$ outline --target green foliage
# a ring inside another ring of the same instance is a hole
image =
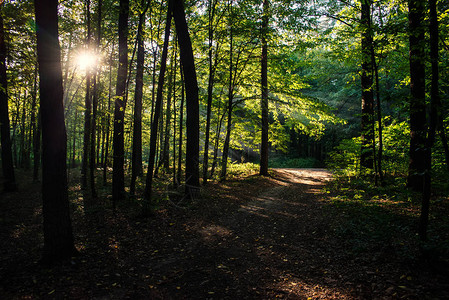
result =
[[[313,168],[320,167],[321,163],[317,160],[315,158],[309,157],[305,158],[293,157],[282,155],[283,156],[279,155],[271,157],[270,158],[269,163],[269,167],[272,168]]]
[[[335,150],[329,153],[329,157],[327,161],[327,166],[333,171],[335,175],[350,177],[358,176],[359,166],[359,162],[361,147],[361,141],[360,137],[354,137],[356,138],[342,140],[338,146],[333,149]]]
[[[395,176],[403,176],[407,173],[408,167],[409,131],[408,122],[398,122],[387,116],[383,121],[383,143],[382,168],[385,173]],[[360,137],[354,137],[356,138],[342,140],[338,146],[330,153],[327,163],[328,167],[335,171],[337,175],[352,177],[358,176],[360,171],[359,166],[359,162],[361,147]],[[384,123],[391,123],[387,125]]]
[[[228,164],[227,171],[227,178],[232,179],[246,177],[251,175],[258,174],[259,170],[259,166],[258,164],[250,163],[241,163],[233,162]]]

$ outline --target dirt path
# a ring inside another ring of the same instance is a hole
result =
[[[321,190],[332,175],[324,169],[274,169],[270,178],[254,176],[241,180],[210,184],[203,189],[203,197],[185,210],[164,204],[153,218],[142,219],[126,204],[115,214],[105,208],[89,211],[82,209],[82,195],[74,189],[72,193],[73,223],[77,246],[82,254],[70,262],[50,269],[42,268],[37,262],[42,241],[39,197],[17,194],[5,201],[8,213],[0,219],[1,231],[0,299],[33,298],[112,299],[373,299],[419,299],[427,296],[432,286],[423,286],[434,279],[427,276],[421,277],[411,271],[412,267],[392,250],[390,246],[363,241],[361,251],[341,233],[346,220],[345,212],[331,208],[328,195]]]

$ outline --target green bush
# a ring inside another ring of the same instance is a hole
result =
[[[408,122],[397,122],[393,120],[391,123],[383,128],[383,141],[382,164],[382,169],[385,173],[393,175],[403,175],[407,174],[409,141],[410,137]],[[361,137],[353,137],[355,138],[342,140],[329,155],[327,161],[327,166],[331,169],[338,175],[352,177],[359,175],[360,169]],[[391,120],[387,116],[382,122],[387,123]],[[376,151],[379,145],[377,144]],[[377,138],[376,143],[378,143]]]

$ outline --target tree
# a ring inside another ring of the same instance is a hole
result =
[[[212,107],[213,89],[215,72],[215,68],[213,64],[213,52],[214,30],[214,22],[217,0],[209,0],[208,5],[208,54],[209,72],[207,92],[207,105],[206,120],[205,139],[203,161],[203,184],[206,184],[208,179],[209,142],[210,138],[210,133],[211,117]]]
[[[70,217],[67,185],[66,144],[66,132],[64,119],[62,73],[60,59],[60,48],[58,38],[58,0],[35,0],[35,8],[37,31],[37,54],[39,67],[42,134],[42,188],[43,210],[44,238],[43,261],[48,263],[69,258],[77,252],[75,248]]]
[[[144,40],[144,30],[145,14],[149,7],[150,2],[149,0],[143,12],[139,15],[139,20],[137,38],[136,84],[134,99],[135,104],[134,111],[133,141],[132,154],[132,174],[131,179],[130,194],[134,196],[136,177],[143,175],[142,158],[142,109],[143,87],[143,79],[145,55]],[[142,0],[142,5],[145,3]]]
[[[409,36],[410,54],[409,58],[410,62],[410,105],[409,110],[410,116],[410,138],[409,161],[409,168],[407,182],[409,188],[418,191],[422,191],[425,166],[426,137],[427,133],[426,113],[425,92],[425,29],[424,22],[426,7],[426,1],[420,0],[408,0],[409,16]]]
[[[260,164],[260,175],[267,176],[268,174],[268,132],[269,128],[268,115],[268,48],[267,44],[268,22],[268,12],[269,4],[268,0],[263,0],[263,13],[262,20],[261,37],[262,45],[261,68],[261,88],[262,92],[261,103],[261,125],[262,129],[261,136]]]
[[[4,178],[3,189],[7,192],[16,191],[17,189],[14,170],[10,134],[10,127],[8,107],[7,79],[6,68],[6,52],[5,37],[2,13],[3,1],[0,4],[0,124],[1,146],[2,169]]]
[[[436,129],[438,125],[441,106],[440,104],[439,85],[439,45],[438,47],[439,41],[437,7],[437,0],[429,0],[430,23],[429,21],[430,45],[431,71],[431,95],[430,124],[426,143],[424,183],[419,228],[419,236],[422,241],[427,241],[427,230],[429,218],[429,214],[431,191],[431,185],[432,149],[434,142]]]
[[[91,96],[92,86],[91,82],[92,80],[92,73],[91,66],[86,66],[86,81],[85,102],[84,125],[83,150],[82,166],[81,171],[82,176],[81,183],[83,189],[87,189],[88,176],[88,172],[89,158],[92,159],[89,154],[91,149],[90,148],[91,137],[92,121],[92,94]],[[90,4],[90,0],[86,0],[86,19],[87,27],[86,48],[88,54],[91,50],[91,21]]]
[[[185,13],[183,0],[173,0],[173,16],[175,23],[180,51],[180,55],[185,82],[187,119],[186,120],[187,135],[186,152],[186,179],[185,183],[186,187],[185,193],[188,198],[194,196],[199,188],[199,109],[198,86],[194,60],[193,51],[187,24]]]
[[[362,37],[361,41],[362,61],[361,81],[362,95],[361,135],[362,142],[361,157],[361,167],[367,169],[373,169],[374,157],[374,108],[373,85],[373,69],[372,52],[373,43],[371,21],[371,0],[362,0],[361,7],[361,27]]]
[[[120,0],[119,25],[118,33],[119,37],[119,64],[117,74],[116,90],[114,116],[113,147],[113,171],[112,194],[114,209],[116,203],[123,198],[124,194],[124,119],[126,103],[125,95],[128,64],[127,38],[128,32],[129,0]]]
[[[146,184],[144,194],[144,214],[147,214],[152,198],[152,190],[153,176],[155,161],[157,138],[158,127],[159,123],[159,119],[161,112],[163,91],[164,79],[165,81],[166,64],[168,53],[168,48],[170,33],[172,13],[173,0],[168,0],[167,14],[164,35],[164,42],[161,57],[161,62],[159,75],[157,89],[156,100],[154,109],[154,113],[152,121],[150,140],[150,152],[148,164],[148,169],[146,179]]]

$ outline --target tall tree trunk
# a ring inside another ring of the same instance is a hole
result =
[[[111,60],[109,66],[109,83],[108,102],[106,118],[106,134],[105,151],[103,169],[103,185],[107,185],[107,171],[109,152],[110,129],[110,117],[111,109],[112,87],[112,58],[114,51],[114,44],[112,47],[111,56]]]
[[[174,0],[173,13],[173,17],[175,22],[180,52],[180,57],[183,69],[185,82],[186,98],[186,109],[187,113],[186,126],[187,131],[186,135],[187,139],[186,146],[186,169],[185,196],[188,199],[195,195],[199,187],[199,109],[198,86],[194,60],[193,51],[187,24],[186,19],[183,0]]]
[[[42,147],[43,151],[42,160],[42,187],[44,242],[43,262],[49,263],[69,258],[77,252],[74,246],[74,242],[71,223],[68,196],[66,154],[66,132],[64,120],[62,74],[60,59],[60,50],[58,38],[58,0],[36,0],[35,5],[37,36],[37,54],[39,66],[41,115],[42,125]]]
[[[208,40],[208,51],[209,73],[208,84],[206,121],[205,140],[204,152],[203,161],[203,184],[206,184],[208,179],[208,160],[209,150],[210,128],[211,122],[212,100],[213,96],[214,74],[215,70],[213,64],[213,43],[214,35],[213,23],[215,12],[216,0],[209,0],[209,4],[208,13],[209,17]]]
[[[173,186],[176,187],[178,186],[177,180],[176,163],[177,165],[176,148],[176,144],[177,124],[177,120],[176,93],[176,87],[177,65],[177,57],[175,54],[174,58],[174,62],[173,83],[173,141],[172,139],[173,145]]]
[[[372,55],[371,50],[373,46],[372,30],[371,25],[371,0],[362,0],[361,7],[361,18],[362,34],[361,38],[362,56],[361,85],[362,90],[361,121],[361,139],[362,141],[360,163],[361,163],[362,171],[367,170],[372,170],[374,163],[374,151],[373,147],[374,143],[374,129],[373,125],[374,119],[373,75]]]
[[[422,241],[427,241],[427,230],[429,219],[429,215],[431,192],[431,160],[432,148],[434,143],[436,130],[438,122],[438,117],[441,105],[440,106],[439,83],[439,49],[438,44],[439,40],[437,6],[437,0],[429,0],[430,22],[429,26],[430,38],[430,47],[431,69],[432,76],[431,83],[431,100],[430,123],[427,140],[426,150],[425,165],[426,169],[424,175],[424,183],[420,218],[419,229],[419,236]]]
[[[81,173],[81,186],[83,190],[87,189],[88,183],[88,176],[89,154],[90,149],[91,127],[92,102],[91,91],[91,81],[92,77],[91,66],[86,66],[86,81],[85,102],[84,125],[83,153]],[[91,50],[91,35],[90,12],[90,0],[86,0],[86,19],[87,27],[86,50],[89,54]]]
[[[40,125],[41,127],[40,118],[40,110],[37,106],[37,93],[38,71],[38,67],[36,64],[35,70],[33,87],[33,91],[32,98],[33,96],[32,113],[31,120],[32,132],[33,154],[33,182],[37,182],[39,177],[40,153]]]
[[[230,137],[232,124],[232,119],[233,97],[233,27],[232,22],[233,18],[232,5],[232,0],[231,0],[229,10],[230,8],[230,35],[229,33],[230,39],[229,62],[229,77],[228,94],[227,117],[227,123],[225,140],[223,148],[222,159],[221,167],[220,180],[225,180],[227,171],[227,164],[230,141]]]
[[[89,170],[90,168],[90,185],[92,198],[96,198],[97,194],[95,186],[96,155],[96,140],[97,122],[96,124],[97,114],[99,93],[98,88],[99,73],[99,69],[97,65],[94,65],[93,70],[94,70],[93,83],[92,107],[91,130],[90,153]],[[97,4],[97,28],[96,47],[94,51],[95,55],[98,52],[101,44],[101,30],[102,8],[102,0],[99,0]]]
[[[173,1],[169,0],[168,2],[166,22],[164,36],[164,42],[161,57],[161,62],[159,75],[157,89],[156,99],[153,118],[152,122],[150,138],[150,151],[144,196],[143,213],[147,214],[150,207],[152,195],[152,191],[153,173],[155,161],[158,128],[162,105],[162,98],[163,88],[165,77],[166,67],[166,63],[168,52],[168,46],[170,34]]]
[[[184,113],[185,91],[184,84],[182,84],[181,87],[181,101],[180,108],[179,129],[179,133],[178,154],[178,164],[177,183],[179,184],[181,183],[182,171],[182,161],[183,153],[182,155],[183,145],[183,137]],[[181,83],[185,82],[184,81],[184,77],[182,69],[182,65],[180,70],[181,76]]]
[[[425,88],[425,29],[424,22],[426,7],[426,1],[422,0],[409,0],[409,32],[410,54],[410,85],[411,89],[410,104],[410,142],[408,180],[408,187],[416,191],[423,191],[423,184],[424,174],[426,167],[425,157],[426,139],[427,128],[426,119]]]
[[[375,80],[376,98],[377,115],[378,129],[378,136],[379,144],[377,156],[377,170],[381,185],[383,184],[383,172],[382,168],[383,146],[383,134],[382,115],[380,95],[379,77],[378,70],[378,64],[376,63],[376,59],[374,53],[374,47],[372,47],[372,58],[374,69]]]
[[[124,197],[124,119],[126,102],[125,101],[125,95],[127,71],[128,60],[127,53],[128,20],[129,10],[129,0],[120,0],[119,27],[119,63],[117,76],[115,105],[114,114],[113,150],[113,169],[112,192],[113,207],[115,210],[116,203]]]
[[[266,41],[268,30],[268,14],[269,4],[268,0],[263,0],[263,13],[262,20],[261,37],[262,45],[261,68],[261,88],[262,92],[261,103],[261,125],[262,129],[261,134],[260,166],[260,175],[267,176],[268,174],[268,132],[269,128],[268,111],[268,57],[267,59],[268,52],[267,39]]]
[[[143,172],[142,159],[142,110],[143,88],[143,77],[145,53],[144,44],[144,30],[145,14],[149,4],[149,0],[145,10],[140,16],[137,35],[137,41],[136,82],[134,100],[135,104],[134,109],[133,144],[132,149],[132,170],[130,190],[130,193],[133,197],[135,193],[135,185],[137,177],[142,176]]]
[[[164,142],[162,147],[160,165],[167,171],[169,168],[169,162],[170,158],[169,151],[170,142],[170,138],[171,108],[171,101],[173,85],[173,76],[175,64],[174,63],[176,55],[176,47],[174,48],[172,57],[171,62],[171,70],[169,75],[168,84],[167,98],[165,116],[165,125],[163,137]],[[162,135],[162,130],[161,133]]]
[[[13,163],[12,148],[10,133],[10,127],[8,107],[7,82],[6,65],[6,51],[5,38],[2,13],[3,1],[0,5],[0,88],[0,124],[1,146],[2,167],[4,179],[3,186],[3,190],[7,192],[16,191],[17,187],[16,183]]]

